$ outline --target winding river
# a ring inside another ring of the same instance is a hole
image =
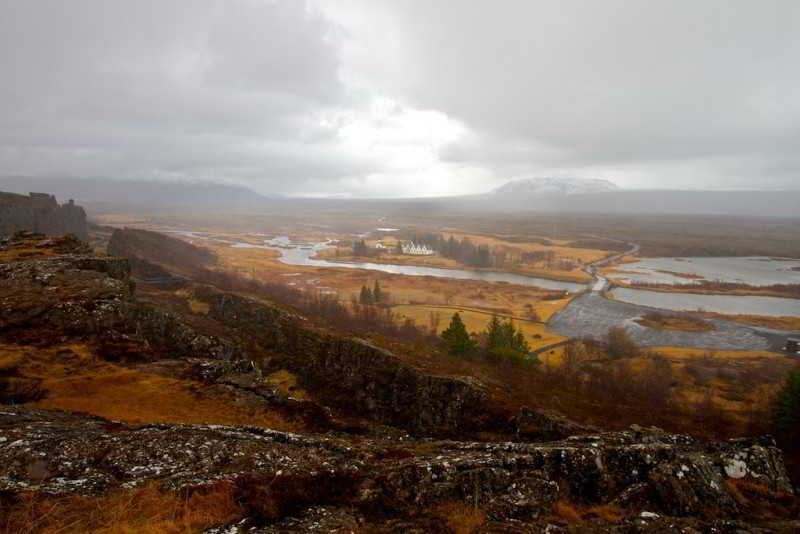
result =
[[[508,273],[473,270],[451,269],[406,265],[387,264],[368,262],[335,262],[312,258],[318,251],[328,246],[328,242],[316,243],[292,243],[285,235],[268,241],[264,245],[254,245],[246,243],[231,244],[235,247],[263,248],[281,251],[279,261],[288,265],[361,269],[378,271],[409,276],[428,276],[444,278],[478,280],[490,282],[505,282],[513,284],[532,286],[548,289],[563,290],[573,293],[582,291],[586,288],[584,284],[565,282]]]
[[[208,240],[226,244],[236,248],[256,248],[280,251],[279,261],[285,264],[299,266],[362,269],[411,276],[430,276],[444,278],[476,280],[491,282],[502,282],[578,293],[589,289],[598,294],[607,288],[607,281],[595,273],[591,265],[588,272],[597,278],[588,285],[552,280],[509,273],[486,271],[361,262],[336,262],[312,258],[322,249],[328,247],[330,242],[295,242],[285,236],[263,241],[263,245],[218,238],[202,232],[172,231],[189,238]],[[692,311],[700,309],[722,313],[774,316],[800,316],[800,300],[788,298],[755,296],[715,295],[651,291],[639,289],[615,288],[610,293],[618,301],[654,308],[678,311]]]

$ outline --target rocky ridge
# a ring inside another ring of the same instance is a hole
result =
[[[241,498],[251,499],[249,525],[264,525],[262,532],[301,531],[312,523],[352,521],[356,524],[375,521],[377,517],[409,517],[440,502],[465,501],[485,509],[493,522],[518,527],[545,527],[549,508],[559,500],[618,506],[632,512],[632,521],[664,517],[691,518],[695,526],[726,520],[740,527],[739,532],[755,532],[737,521],[750,515],[752,505],[738,497],[737,482],[748,481],[777,502],[790,502],[792,489],[783,466],[781,454],[770,439],[738,440],[711,444],[684,436],[643,429],[583,436],[545,443],[429,442],[424,450],[409,443],[374,440],[351,443],[338,439],[312,437],[251,427],[150,425],[133,428],[96,417],[18,407],[3,407],[0,413],[0,491],[40,490],[53,494],[91,494],[122,486],[131,488],[153,481],[174,488],[192,488],[225,479],[236,486]],[[294,523],[293,529],[282,530],[275,522]],[[235,525],[226,532],[240,532]],[[396,451],[387,457],[387,447]],[[797,528],[799,522],[785,524]]]
[[[90,256],[79,242],[24,235],[0,244],[0,253],[13,259],[0,264],[0,341],[44,346],[78,339],[96,344],[100,357],[147,366],[150,372],[191,375],[212,388],[232,388],[260,402],[290,410],[307,410],[327,435],[290,433],[249,426],[154,424],[131,426],[89,415],[11,405],[0,406],[0,500],[33,491],[56,495],[92,495],[155,483],[166,488],[194,491],[220,481],[232,485],[245,516],[213,532],[331,532],[337,530],[383,532],[448,532],[432,511],[444,503],[462,502],[486,513],[485,532],[796,532],[798,506],[778,448],[770,438],[711,442],[639,427],[622,432],[601,432],[527,409],[494,428],[501,441],[435,440],[444,428],[475,436],[493,415],[480,383],[465,378],[428,375],[404,364],[389,352],[362,341],[314,329],[300,317],[274,306],[203,286],[195,287],[191,296],[209,307],[204,320],[214,321],[251,342],[248,346],[202,332],[176,316],[137,301],[125,259]],[[321,399],[349,398],[352,411],[379,425],[367,433],[352,434],[319,405],[284,397],[261,380],[262,368],[275,364],[294,370],[307,388],[319,388]],[[573,525],[553,511],[564,506],[612,507],[621,517],[612,522],[588,512]]]
[[[0,192],[0,236],[9,236],[19,231],[27,231],[38,232],[48,235],[59,235],[67,233],[72,233],[84,241],[88,241],[88,233],[85,210],[70,200],[66,204],[59,205],[54,196],[42,193],[31,193],[27,196],[12,193]]]

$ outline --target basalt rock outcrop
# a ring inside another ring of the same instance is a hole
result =
[[[146,373],[189,377],[210,393],[236,391],[242,403],[258,407],[263,403],[310,420],[308,436],[246,426],[154,424],[132,426],[89,415],[0,404],[0,508],[28,493],[90,496],[148,485],[184,492],[201,491],[217,483],[232,488],[242,516],[208,533],[348,532],[449,532],[437,509],[454,504],[481,511],[485,521],[473,532],[581,532],[586,533],[691,532],[751,533],[800,531],[798,500],[788,479],[781,452],[770,438],[710,442],[638,426],[622,432],[603,432],[529,409],[486,426],[495,414],[482,384],[468,378],[431,375],[408,365],[391,353],[359,339],[342,337],[313,327],[301,317],[279,307],[197,285],[190,296],[205,307],[199,321],[137,301],[127,260],[89,255],[84,245],[71,239],[22,235],[0,243],[0,247],[0,342],[42,346],[80,341],[97,348],[98,356],[132,362]],[[323,405],[291,398],[262,380],[262,366],[292,370],[314,397],[344,404],[375,426],[361,434],[347,430]],[[477,431],[491,427],[493,441],[474,441],[470,436],[487,437]],[[562,511],[577,507],[584,511],[572,523]],[[207,322],[220,331],[219,337],[197,327]],[[441,435],[458,436],[458,440],[434,440]]]
[[[19,231],[27,231],[38,232],[48,235],[59,235],[67,233],[72,233],[84,241],[88,240],[88,232],[86,220],[86,214],[83,208],[77,205],[70,199],[67,203],[59,205],[54,196],[43,193],[31,193],[27,196],[12,193],[0,192],[0,236],[9,236]]]
[[[496,532],[542,532],[550,520],[550,511],[556,501],[618,506],[629,514],[628,530],[618,526],[583,532],[644,532],[643,524],[683,524],[703,533],[726,522],[741,529],[729,532],[765,532],[750,529],[753,502],[743,499],[739,487],[759,487],[759,498],[773,507],[774,519],[793,512],[793,497],[780,452],[769,438],[708,443],[685,436],[647,430],[602,433],[546,443],[508,443],[430,442],[422,449],[412,442],[347,441],[298,435],[250,427],[154,425],[132,428],[96,417],[19,407],[4,407],[0,412],[0,491],[41,490],[55,494],[91,494],[117,487],[134,487],[154,481],[172,488],[192,488],[225,479],[236,487],[241,501],[249,503],[251,517],[239,527],[232,525],[218,532],[254,532],[248,528],[258,526],[256,532],[329,531],[311,528],[314,523],[330,527],[351,522],[351,527],[378,520],[382,524],[419,526],[425,522],[418,512],[445,502],[465,502],[485,510],[491,524],[519,529]],[[405,448],[407,455],[385,456],[386,446]],[[783,527],[798,527],[800,523],[783,523]]]
[[[277,365],[290,369],[301,377],[309,388],[327,393],[327,399],[340,399],[351,408],[376,421],[416,432],[430,432],[440,429],[456,430],[467,429],[488,413],[486,393],[480,382],[469,377],[437,376],[427,374],[401,362],[395,355],[363,340],[319,332],[303,325],[301,318],[281,309],[205,286],[196,289],[192,297],[209,305],[208,316],[224,324],[233,326],[257,340],[260,346],[274,352]]]
[[[133,297],[129,263],[125,259],[93,256],[83,253],[83,249],[63,251],[65,238],[46,239],[19,233],[16,238],[1,246],[15,261],[0,262],[0,340],[24,344],[48,344],[78,339],[92,341],[98,345],[101,354],[111,359],[123,359],[130,356],[140,359],[160,359],[164,357],[201,357],[215,359],[244,359],[242,351],[225,340],[200,334],[172,315],[142,304]]]

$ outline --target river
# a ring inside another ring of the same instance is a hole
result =
[[[330,242],[305,242],[293,241],[285,236],[264,240],[264,244],[255,244],[218,238],[201,232],[172,231],[177,234],[192,238],[208,240],[226,244],[236,248],[256,248],[280,251],[279,261],[288,265],[299,266],[362,269],[409,276],[430,276],[444,278],[476,280],[491,282],[501,282],[577,293],[589,289],[597,288],[598,292],[604,290],[606,286],[601,276],[588,285],[546,279],[508,273],[460,269],[452,269],[367,262],[335,262],[312,258],[322,249],[328,247]],[[776,316],[800,316],[800,300],[776,297],[724,295],[710,295],[670,292],[660,292],[637,289],[615,288],[610,292],[616,300],[649,307],[678,311],[692,311],[700,309],[719,313]],[[590,265],[588,272],[595,273]]]
[[[727,314],[742,314],[772,316],[800,316],[800,300],[796,299],[766,296],[734,295],[711,295],[673,292],[664,292],[625,288],[614,288],[610,293],[616,300],[649,307],[678,311],[694,311],[699,310]]]
[[[504,282],[521,285],[541,287],[546,289],[563,290],[574,293],[586,290],[587,285],[499,272],[440,268],[406,265],[387,264],[368,262],[335,262],[312,258],[319,250],[327,247],[329,243],[311,243],[291,242],[285,235],[269,241],[264,245],[253,245],[245,243],[237,244],[232,246],[278,250],[282,253],[279,261],[287,265],[363,269],[410,276],[428,276],[444,278],[478,280],[490,282]]]

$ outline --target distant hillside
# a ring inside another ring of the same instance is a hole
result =
[[[531,193],[526,193],[526,187],[512,192],[506,189],[504,194],[492,193],[436,200],[440,209],[462,212],[510,212],[616,214],[676,215],[711,215],[800,217],[800,191],[703,191],[671,190],[615,190],[591,192],[579,192],[571,188],[546,193],[536,189]]]
[[[20,193],[26,193],[31,190],[49,191],[59,197],[73,198],[84,205],[90,204],[94,207],[113,209],[124,208],[134,208],[143,210],[190,206],[195,207],[256,208],[269,199],[243,186],[204,182],[177,182],[134,180],[117,180],[98,178],[54,178],[0,177],[0,189]]]
[[[530,196],[553,195],[568,195],[586,193],[599,193],[619,190],[618,186],[606,180],[581,178],[563,178],[544,177],[513,180],[493,190],[494,195],[523,195]]]
[[[198,247],[176,238],[164,234],[140,229],[126,228],[114,230],[107,247],[108,255],[124,257],[131,261],[133,276],[144,279],[165,277],[170,274],[163,266],[176,267],[185,274],[190,273],[197,267],[202,267],[214,264],[216,260],[215,254],[210,250]]]
[[[85,212],[83,208],[74,204],[73,200],[60,206],[56,200],[55,196],[43,193],[33,193],[23,195],[5,192],[0,192],[0,235],[13,235],[16,231],[25,230],[42,233],[48,235],[59,235],[71,232],[84,241],[88,240],[88,233]]]

